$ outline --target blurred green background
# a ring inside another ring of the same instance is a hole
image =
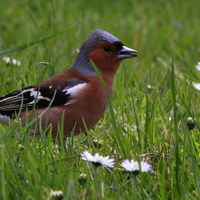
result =
[[[125,45],[138,50],[140,54],[137,61],[130,60],[126,61],[127,71],[136,73],[138,77],[144,78],[145,72],[150,68],[155,70],[155,73],[162,73],[163,64],[161,61],[167,62],[174,56],[176,64],[179,70],[188,72],[189,67],[196,64],[199,58],[199,36],[200,2],[194,0],[187,2],[182,0],[172,1],[157,0],[151,1],[138,0],[132,1],[89,1],[85,0],[81,1],[67,1],[60,0],[56,1],[52,0],[45,1],[20,1],[2,0],[0,10],[0,50],[4,51],[8,49],[53,35],[66,29],[77,23],[79,24],[64,33],[48,40],[44,42],[38,43],[28,49],[9,55],[10,57],[15,58],[21,61],[21,67],[16,69],[26,74],[35,69],[35,65],[31,65],[33,61],[38,62],[44,61],[48,62],[53,66],[48,69],[48,77],[67,69],[72,65],[77,55],[77,51],[90,31],[97,28],[105,30],[111,33],[120,39]],[[4,65],[2,61],[0,61],[2,71],[4,74],[3,79],[8,76],[5,71],[9,70]],[[27,83],[20,83],[21,87],[25,84],[34,84],[30,79]],[[19,74],[13,69],[17,79],[20,82],[18,78]]]

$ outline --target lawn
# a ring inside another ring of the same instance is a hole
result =
[[[19,121],[14,121],[8,126],[0,125],[0,199],[125,199],[200,199],[200,134],[199,111],[200,91],[193,87],[193,82],[200,83],[200,72],[195,68],[200,60],[200,42],[199,38],[200,2],[195,0],[187,1],[180,0],[174,1],[155,0],[151,1],[140,0],[114,1],[72,1],[64,0],[22,1],[1,0],[0,13],[0,96],[29,85],[35,84],[70,68],[76,59],[77,53],[89,32],[96,28],[105,30],[111,33],[121,40],[125,45],[138,51],[140,55],[136,58],[125,60],[117,72],[114,85],[115,89],[112,100],[105,114],[96,126],[85,134],[68,138],[66,154],[62,145],[58,148],[50,137],[30,140],[30,124],[23,128]],[[93,155],[97,153],[115,160],[115,166],[111,168],[104,166],[100,166],[96,169],[92,163],[81,159],[81,155],[84,151],[88,151]],[[151,170],[147,172],[127,172],[121,165],[125,159],[133,159],[139,163],[145,161],[151,165]],[[16,59],[19,63],[6,63],[6,56],[11,60]],[[62,139],[62,128],[57,135]],[[46,134],[44,130],[41,134]]]

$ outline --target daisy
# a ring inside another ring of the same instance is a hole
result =
[[[192,82],[194,88],[197,88],[195,89],[200,90],[200,84],[195,82]]]
[[[8,65],[10,62],[10,57],[3,57],[3,59]]]
[[[91,162],[97,167],[101,165],[103,165],[107,167],[111,167],[110,168],[114,167],[114,159],[109,159],[109,156],[104,157],[99,155],[99,153],[96,153],[94,156],[89,153],[88,151],[84,151],[81,155],[83,160],[85,160]]]
[[[63,199],[63,192],[61,191],[54,191],[51,189],[50,193],[50,197],[47,199]]]
[[[197,62],[199,63],[195,66],[198,71],[200,71],[200,62]]]
[[[18,61],[15,59],[13,59],[12,62],[15,66],[16,65]]]
[[[141,171],[143,172],[147,172],[151,170],[151,165],[150,165],[146,162],[142,161],[140,164],[140,167],[139,164],[136,160],[135,162],[133,159],[131,161],[127,160],[124,160],[122,163],[122,167],[125,168],[126,171],[134,172],[138,172],[140,168],[141,165]]]

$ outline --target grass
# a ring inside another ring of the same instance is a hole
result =
[[[20,122],[14,121],[9,127],[0,125],[0,193],[1,199],[50,199],[51,190],[63,192],[63,199],[200,199],[200,153],[199,92],[192,87],[192,80],[200,80],[199,73],[195,68],[200,57],[199,44],[199,34],[200,2],[194,0],[187,2],[182,0],[172,1],[116,1],[52,1],[20,1],[2,0],[0,10],[0,56],[6,53],[11,59],[15,58],[21,62],[20,66],[12,65],[7,66],[3,58],[0,58],[1,71],[0,76],[0,96],[26,86],[40,82],[40,81],[70,68],[76,58],[77,52],[89,32],[97,27],[116,35],[126,46],[139,50],[139,58],[124,61],[117,73],[115,79],[115,89],[112,104],[103,117],[95,127],[87,132],[87,136],[81,135],[69,138],[66,155],[62,145],[59,151],[50,138],[29,140],[29,127],[21,127]],[[80,154],[85,150],[114,158],[116,162],[115,169],[98,168],[96,176],[92,170],[92,166],[81,159]],[[139,161],[143,159],[152,165],[153,173],[141,173],[135,176],[122,170],[120,163],[127,158]],[[187,117],[196,118],[194,130],[189,130],[187,124]],[[84,185],[80,185],[80,176],[83,172],[87,178]],[[50,65],[36,65],[40,62],[48,62]],[[62,127],[58,136],[62,138]],[[98,141],[94,144],[94,139]]]

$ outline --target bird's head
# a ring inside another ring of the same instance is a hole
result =
[[[87,38],[84,42],[77,57],[77,59],[72,68],[73,68],[83,74],[95,75],[96,74],[92,65],[91,62],[92,61],[101,73],[104,72],[109,72],[111,71],[116,72],[122,60],[138,56],[138,52],[132,49],[125,46],[124,45],[120,40],[111,34],[105,31],[98,29],[94,29],[96,30],[91,31]]]

